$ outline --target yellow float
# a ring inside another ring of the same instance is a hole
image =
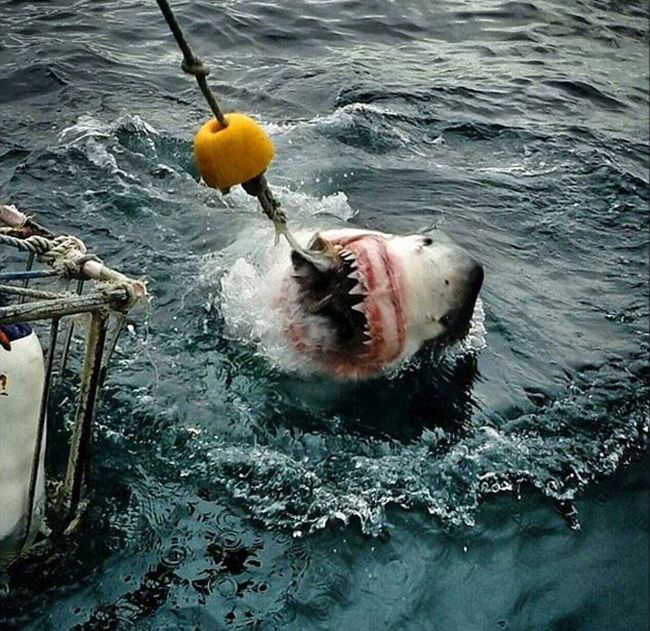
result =
[[[226,193],[231,187],[248,181],[260,175],[265,171],[275,155],[274,145],[266,133],[256,121],[242,113],[231,113],[224,116],[228,126],[224,127],[214,118],[203,125],[196,135],[194,141],[194,156],[203,180],[210,186],[217,188]]]

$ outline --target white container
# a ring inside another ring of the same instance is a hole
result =
[[[29,487],[37,440],[39,415],[44,382],[44,364],[42,348],[34,332],[11,342],[12,350],[8,352],[0,346],[0,553],[13,553],[24,537],[29,511]],[[44,484],[45,480],[44,469],[45,435],[39,457],[38,472],[34,502],[34,511],[30,534],[35,532],[42,522],[45,493]]]

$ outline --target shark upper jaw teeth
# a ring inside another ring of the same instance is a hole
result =
[[[368,313],[366,307],[366,300],[368,296],[368,286],[367,281],[359,265],[356,253],[346,249],[341,249],[340,254],[344,262],[346,275],[351,280],[356,281],[347,293],[356,301],[350,304],[350,309],[363,315],[365,320],[361,334],[360,340],[365,347],[372,346],[374,341],[370,326],[368,319]]]
[[[346,277],[357,282],[349,289],[348,294],[354,297],[361,297],[365,298],[368,294],[367,283],[360,269],[356,255],[351,251],[343,249],[340,254],[346,263],[346,267],[351,270]],[[363,304],[363,299],[357,303],[351,306],[351,309],[365,314],[365,310]]]

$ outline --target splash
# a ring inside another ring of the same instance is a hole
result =
[[[478,509],[487,496],[505,492],[520,493],[530,486],[554,502],[570,502],[594,480],[607,476],[647,448],[649,427],[648,408],[644,400],[647,388],[634,395],[632,383],[622,384],[609,413],[588,403],[610,393],[617,378],[603,373],[594,381],[587,376],[571,384],[567,395],[531,414],[523,414],[499,426],[473,426],[463,433],[424,428],[418,439],[408,444],[376,437],[361,439],[356,434],[339,432],[341,419],[331,418],[329,431],[307,432],[287,428],[268,438],[268,443],[251,446],[221,445],[206,452],[211,477],[265,526],[292,530],[296,536],[356,518],[366,534],[378,535],[389,523],[385,512],[388,505],[425,509],[447,527],[473,527]]]
[[[293,346],[287,343],[284,329],[285,319],[277,303],[278,288],[282,285],[290,257],[288,247],[283,242],[272,247],[255,226],[244,231],[234,243],[219,254],[207,256],[202,266],[201,282],[206,285],[220,282],[219,305],[224,320],[226,336],[239,343],[254,346],[259,356],[265,358],[274,369],[306,375],[310,373],[305,361],[297,355]],[[477,300],[468,335],[462,340],[438,355],[453,356],[471,352],[477,352],[486,346],[485,316],[482,301]],[[316,226],[315,218],[322,204],[311,199],[310,204],[302,203],[303,222]],[[412,367],[415,360],[411,356],[396,367],[391,367],[389,375],[395,375],[406,367]],[[314,209],[313,215],[304,217],[310,208]],[[303,231],[310,235],[316,230],[315,226],[311,231]],[[301,201],[305,200],[305,195],[300,195]],[[323,331],[324,336],[328,335],[328,331]]]

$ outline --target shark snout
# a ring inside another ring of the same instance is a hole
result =
[[[473,314],[476,302],[484,280],[484,269],[481,263],[463,251],[457,251],[455,255],[454,267],[455,271],[453,283],[451,290],[450,309],[440,318],[440,323],[446,327],[447,337],[457,340],[466,334]]]
[[[481,263],[469,256],[467,276],[468,292],[468,296],[472,309],[482,286],[484,278],[484,269]]]

